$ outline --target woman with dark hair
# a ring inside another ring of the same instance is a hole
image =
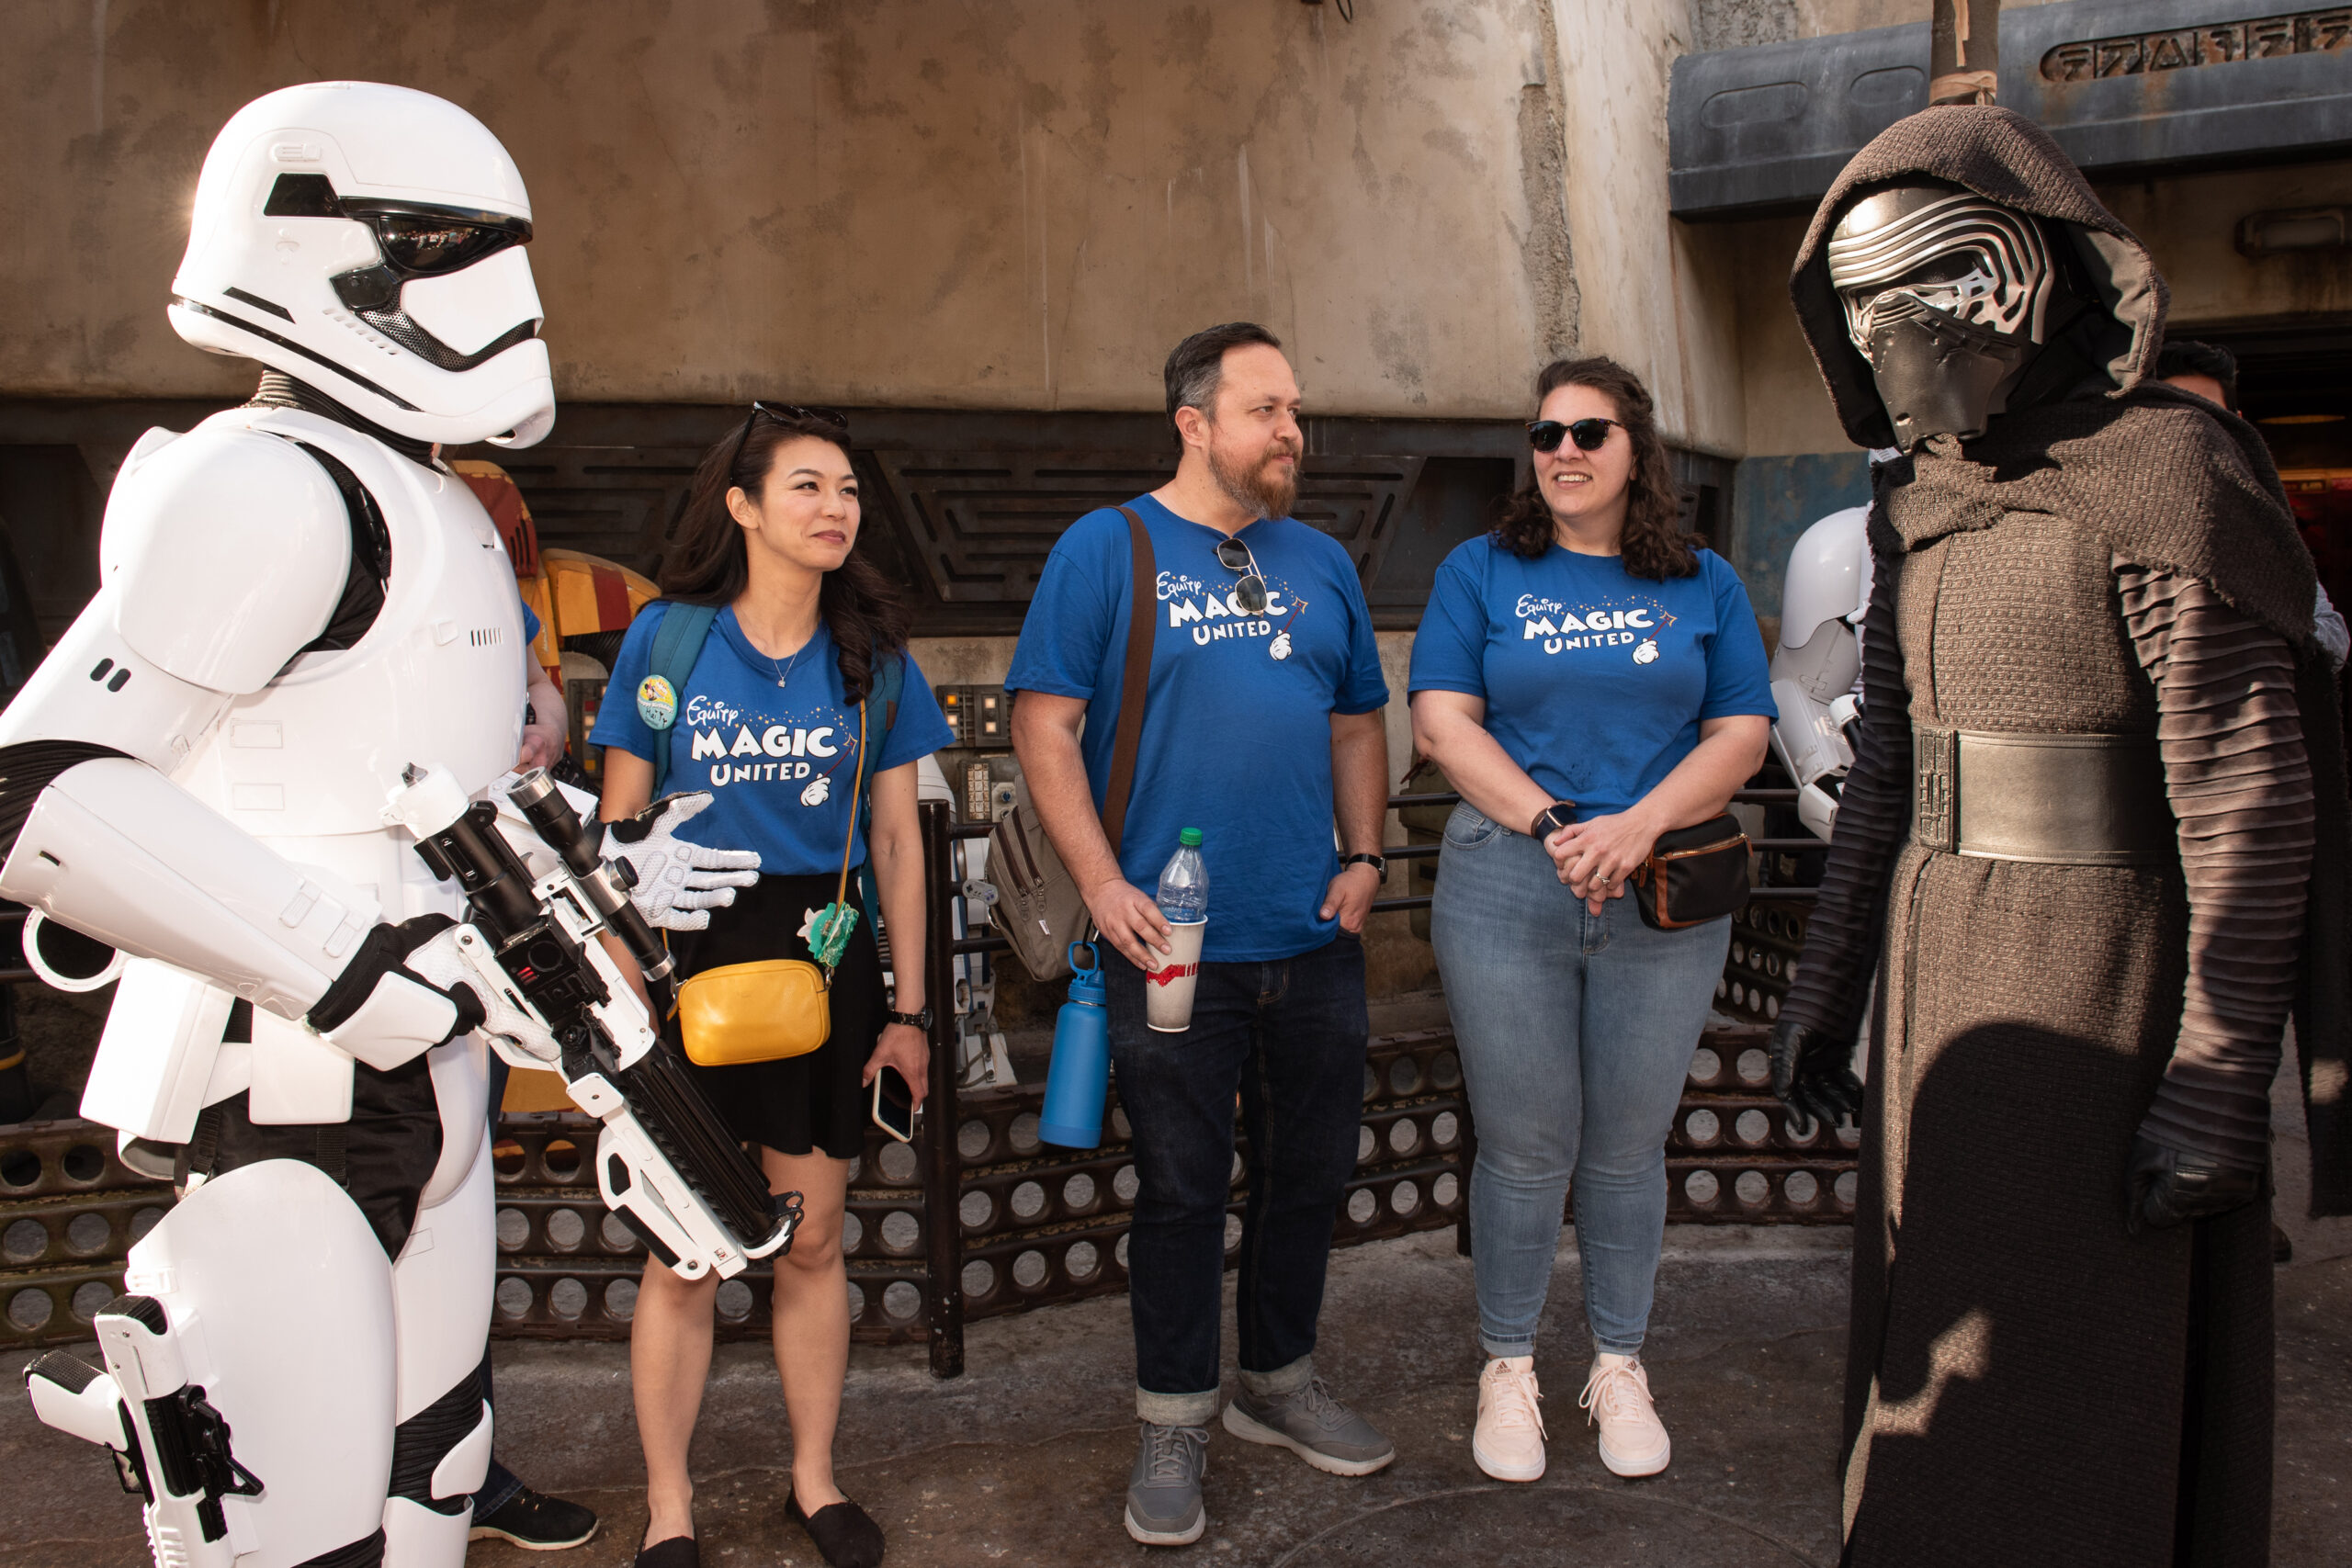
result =
[[[1714,818],[1763,760],[1773,710],[1764,650],[1745,590],[1728,565],[1680,531],[1675,486],[1648,393],[1630,371],[1605,357],[1555,362],[1539,378],[1531,484],[1507,502],[1494,533],[1457,547],[1440,569],[1413,652],[1410,682],[1414,739],[1464,795],[1443,834],[1431,929],[1479,1136],[1470,1201],[1481,1340],[1488,1359],[1480,1381],[1474,1457],[1497,1480],[1534,1481],[1546,1465],[1532,1355],[1572,1176],[1588,1324],[1597,1350],[1580,1402],[1599,1426],[1599,1456],[1618,1475],[1656,1474],[1671,1457],[1641,1362],[1668,1200],[1663,1146],[1729,944],[1729,916],[1682,929],[1651,930],[1623,894],[1662,832]]]
[[[915,807],[918,761],[953,739],[929,687],[907,653],[904,615],[892,590],[857,545],[861,512],[845,419],[831,412],[755,404],[744,424],[704,457],[686,505],[679,546],[662,569],[663,600],[645,607],[625,638],[592,739],[605,746],[603,818],[628,818],[653,798],[657,757],[667,749],[668,789],[709,790],[714,801],[680,835],[714,848],[757,851],[763,874],[729,906],[711,909],[707,927],[672,937],[680,978],[725,964],[811,956],[807,933],[835,896],[845,853],[853,869],[869,855],[893,951],[896,998],[886,999],[872,921],[852,876],[848,899],[860,915],[830,985],[830,1037],[813,1053],[784,1060],[695,1070],[707,1097],[757,1151],[774,1191],[802,1193],[805,1215],[787,1255],[775,1260],[772,1312],[775,1353],[793,1435],[792,1492],[786,1506],[834,1568],[871,1568],[884,1554],[880,1529],[835,1486],[831,1453],[848,1356],[849,1315],[841,1240],[847,1180],[869,1117],[866,1086],[886,1066],[899,1072],[919,1104],[928,1078],[921,855]],[[642,1568],[694,1568],[696,1561],[687,1452],[710,1361],[717,1278],[687,1282],[649,1259],[631,1325],[636,1414],[648,1464],[650,1517]],[[650,666],[659,629],[678,604],[721,606],[685,679],[673,682]],[[869,748],[870,840],[854,818],[863,736]],[[892,660],[904,665],[894,718],[876,693]]]

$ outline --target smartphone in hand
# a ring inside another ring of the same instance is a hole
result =
[[[913,1140],[915,1114],[910,1089],[895,1067],[884,1066],[877,1072],[872,1085],[872,1119],[876,1124],[899,1142],[909,1143]]]

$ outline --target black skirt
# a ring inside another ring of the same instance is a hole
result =
[[[823,1153],[842,1160],[860,1156],[870,1115],[870,1089],[859,1081],[886,1021],[887,1002],[871,919],[863,910],[857,878],[853,874],[847,897],[861,915],[829,992],[831,1033],[817,1051],[785,1060],[717,1067],[689,1065],[703,1092],[740,1138],[791,1156]],[[680,980],[708,968],[775,959],[809,959],[810,952],[798,934],[811,910],[820,908],[835,897],[838,874],[816,875],[764,875],[727,908],[715,909],[707,931],[668,933]]]

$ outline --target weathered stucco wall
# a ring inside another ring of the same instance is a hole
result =
[[[1679,6],[1607,0],[1552,0],[1566,130],[1566,197],[1578,294],[1581,351],[1614,355],[1645,377],[1668,439],[1704,452],[1736,456],[1744,446],[1736,339],[1726,256],[1715,238],[1667,220],[1668,157],[1666,103],[1671,60],[1690,48],[1690,15]]]
[[[532,253],[564,398],[726,401],[754,393],[898,406],[1123,409],[1157,407],[1160,360],[1184,332],[1237,316],[1263,320],[1289,342],[1319,412],[1484,417],[1519,412],[1533,367],[1575,338],[1576,307],[1559,197],[1559,111],[1547,88],[1546,0],[1377,0],[1344,25],[1332,6],[1290,3],[1101,4],[1087,0],[654,0],[365,3],[356,0],[91,0],[13,8],[0,73],[9,150],[0,193],[0,396],[221,395],[242,387],[246,371],[181,345],[162,311],[198,167],[213,131],[240,104],[278,85],[345,76],[398,82],[451,96],[485,119],[513,151],[532,189],[539,231]]]

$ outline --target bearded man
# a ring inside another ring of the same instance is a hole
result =
[[[1202,1535],[1207,1424],[1219,1409],[1221,1298],[1238,1094],[1250,1155],[1237,1304],[1240,1389],[1223,1415],[1229,1434],[1289,1449],[1327,1473],[1366,1475],[1394,1459],[1390,1441],[1328,1393],[1312,1363],[1326,1266],[1343,1185],[1356,1159],[1368,1028],[1361,931],[1385,869],[1377,852],[1385,804],[1385,682],[1354,564],[1339,543],[1290,517],[1303,444],[1296,378],[1272,333],[1242,321],[1209,328],[1180,343],[1164,367],[1168,411],[1182,452],[1175,478],[1154,493],[1082,516],[1057,542],[1043,572],[1012,660],[1013,741],[1037,814],[1102,931],[1111,1048],[1139,1182],[1125,1259],[1137,1354],[1136,1414],[1142,1426],[1125,1521],[1137,1541],[1182,1545]],[[1170,928],[1148,889],[1179,847],[1197,842],[1209,876],[1210,904],[1189,1027],[1173,1032],[1146,1026],[1146,976],[1172,971]]]
[[[2346,1118],[2346,781],[2331,664],[2313,635],[2314,575],[2261,439],[2233,413],[2154,380],[2167,293],[2148,255],[2042,130],[2005,109],[1934,107],[1892,126],[1848,165],[1816,212],[1791,282],[1801,321],[1849,435],[1905,455],[1876,469],[1862,728],[1804,962],[1773,1035],[1774,1087],[1794,1109],[1828,1119],[1860,1107],[1863,1136],[1846,1414],[1844,1563],[1860,1568],[2013,1563],[2257,1565],[2268,1561],[2272,1386],[2268,1089],[2292,1012],[2311,1124],[2313,1213],[2352,1213],[2352,1118]],[[1867,1097],[1846,1064],[1876,967]]]

